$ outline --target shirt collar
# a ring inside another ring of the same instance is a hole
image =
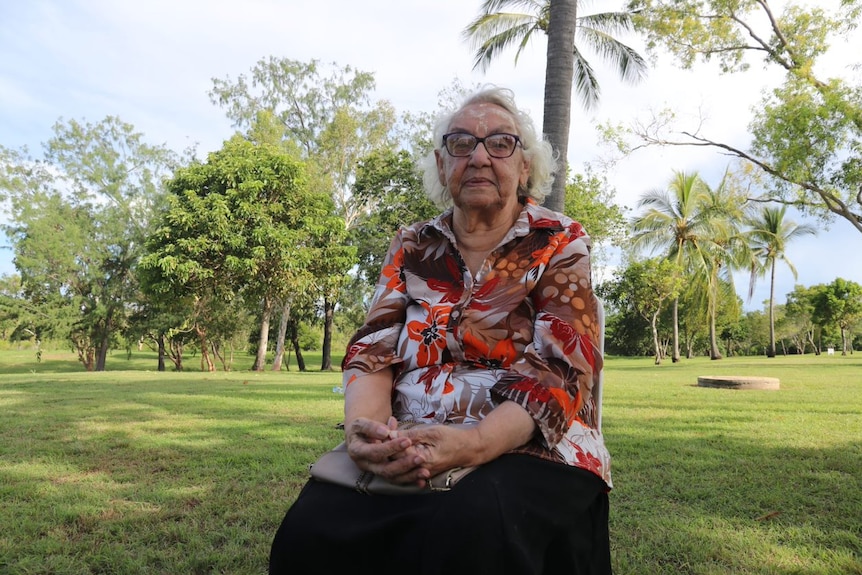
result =
[[[563,230],[569,219],[561,214],[538,205],[532,198],[522,197],[523,207],[517,220],[501,242],[501,245],[506,243],[517,237],[525,236],[533,230],[543,229],[558,231]],[[451,206],[441,214],[425,223],[419,230],[420,236],[433,230],[446,237],[455,244],[455,238],[451,226],[453,209]]]

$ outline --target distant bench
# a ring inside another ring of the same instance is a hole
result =
[[[780,386],[779,378],[756,376],[698,376],[698,386],[705,387],[744,390],[778,390]]]

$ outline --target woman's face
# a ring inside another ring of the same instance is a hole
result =
[[[435,152],[440,181],[451,193],[455,207],[462,210],[502,210],[507,207],[513,207],[518,202],[517,193],[519,185],[525,187],[529,176],[529,162],[525,161],[521,145],[516,146],[514,153],[509,158],[495,158],[490,156],[483,144],[478,144],[471,154],[465,157],[452,157],[444,147]],[[453,118],[446,133],[463,132],[481,138],[494,134],[505,133],[518,135],[514,118],[504,109],[491,103],[477,103],[465,107]]]

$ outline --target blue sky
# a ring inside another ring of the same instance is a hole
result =
[[[489,82],[512,88],[521,104],[541,127],[545,45],[543,39],[528,47],[515,67],[513,54],[507,54],[484,75],[471,70],[472,54],[460,31],[477,14],[480,0],[440,0],[433,2],[394,2],[390,0],[154,0],[139,2],[109,0],[0,0],[0,145],[15,149],[25,145],[38,157],[58,118],[97,121],[114,114],[143,133],[148,141],[180,151],[195,143],[201,153],[217,149],[232,132],[230,124],[207,96],[213,79],[247,73],[258,60],[270,56],[338,63],[376,74],[377,98],[389,100],[399,112],[434,112],[437,107],[437,94],[457,79],[468,85]],[[607,121],[628,123],[654,109],[669,107],[684,117],[705,116],[702,132],[714,139],[745,147],[751,105],[775,77],[756,67],[746,76],[719,76],[713,68],[701,67],[691,72],[678,71],[664,58],[643,83],[634,87],[620,85],[612,75],[599,68],[604,95],[600,107],[590,113],[574,110],[568,159],[575,169],[587,162],[595,163],[608,153],[597,146],[595,124]],[[616,165],[609,176],[620,204],[632,207],[645,190],[663,188],[675,170],[700,171],[711,185],[717,184],[728,160],[714,152],[684,148],[642,151]],[[862,249],[862,235],[844,221],[836,221],[829,230],[790,245],[789,256],[799,271],[798,284],[830,283],[837,276],[862,283],[862,264],[847,256]],[[846,60],[830,62],[838,73],[850,73],[845,66],[862,53],[859,34],[838,51]],[[790,270],[779,266],[776,293],[780,303],[795,284]],[[748,308],[757,308],[768,295],[768,283],[763,279]],[[10,250],[0,250],[0,274],[13,273]],[[606,7],[586,5],[591,12]]]

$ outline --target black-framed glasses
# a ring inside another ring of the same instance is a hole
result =
[[[449,154],[455,157],[466,157],[471,155],[479,143],[483,143],[488,155],[494,158],[503,159],[512,156],[521,139],[517,135],[505,133],[495,133],[482,138],[463,132],[453,132],[443,136],[443,144]]]

